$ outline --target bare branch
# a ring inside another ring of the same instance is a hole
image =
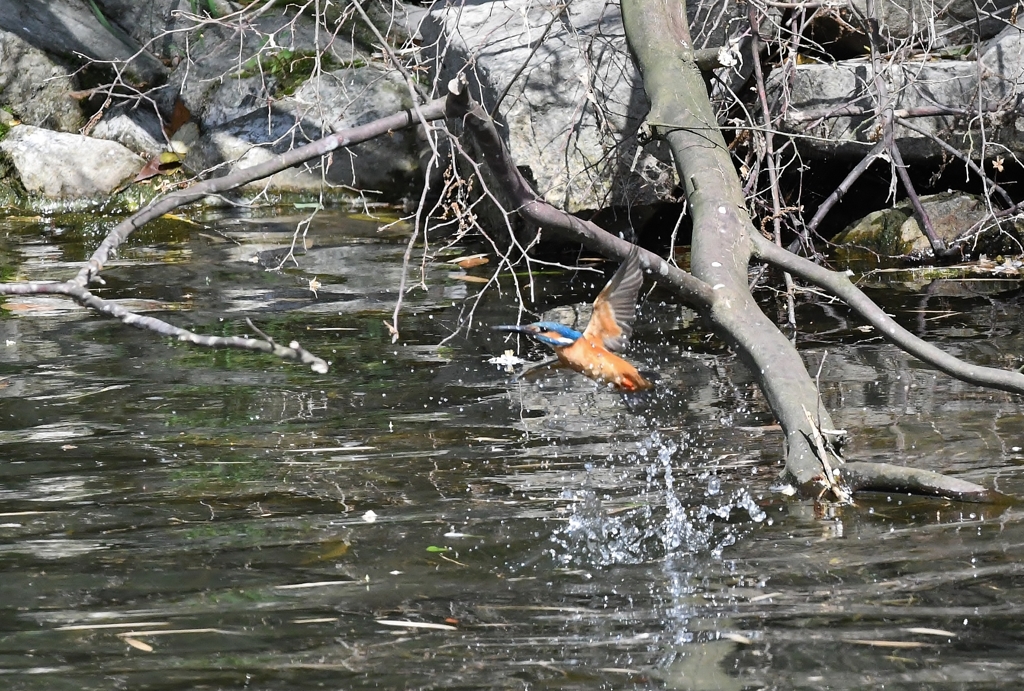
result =
[[[205,336],[174,326],[156,318],[137,314],[114,302],[97,297],[86,288],[91,281],[102,282],[99,274],[112,253],[136,230],[148,222],[185,204],[228,191],[330,153],[338,148],[350,146],[415,124],[422,118],[426,121],[445,117],[445,99],[439,99],[418,109],[416,113],[405,111],[356,127],[343,130],[301,147],[291,150],[252,167],[236,169],[227,175],[201,182],[158,198],[141,210],[116,226],[109,232],[86,264],[72,280],[58,283],[28,282],[0,284],[0,294],[61,294],[72,298],[80,304],[132,326],[149,330],[187,342],[210,347],[228,347],[266,352],[282,358],[296,360],[310,366],[314,372],[323,373],[329,368],[325,361],[303,349],[297,342],[291,342],[288,347],[280,346],[269,339]]]
[[[970,383],[1019,394],[1024,393],[1024,374],[966,363],[914,335],[901,326],[851,282],[847,274],[832,271],[778,247],[764,237],[754,236],[755,256],[760,260],[787,271],[833,294],[842,300],[874,327],[888,340],[915,357],[958,379]]]
[[[127,325],[155,332],[181,341],[214,348],[233,348],[267,353],[283,359],[295,360],[310,367],[315,372],[321,374],[328,372],[327,362],[302,348],[297,341],[292,341],[288,347],[280,346],[267,336],[265,340],[241,337],[206,336],[172,325],[162,320],[133,312],[114,301],[100,298],[85,288],[70,281],[58,283],[35,282],[0,285],[0,294],[48,294],[65,295],[81,305],[118,320]]]

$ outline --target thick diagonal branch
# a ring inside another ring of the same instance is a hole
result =
[[[819,430],[833,430],[833,425],[797,350],[756,304],[748,289],[747,272],[753,246],[751,238],[758,235],[746,214],[742,188],[709,101],[703,80],[693,60],[693,50],[687,24],[685,4],[676,0],[623,0],[622,9],[627,38],[642,73],[645,88],[652,104],[648,118],[670,146],[692,210],[693,232],[691,263],[694,276],[712,286],[715,298],[707,316],[717,334],[729,343],[758,380],[768,402],[782,426],[787,440],[786,475],[803,487],[817,480],[831,484],[831,478],[825,477],[825,459],[820,459],[811,441],[816,433],[804,411],[815,411]],[[842,460],[834,459],[830,465],[839,465]]]

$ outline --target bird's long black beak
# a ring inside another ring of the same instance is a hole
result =
[[[523,333],[531,335],[536,333],[537,329],[532,325],[498,325],[491,328],[494,330]]]

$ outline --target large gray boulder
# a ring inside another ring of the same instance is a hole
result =
[[[51,55],[60,56],[74,63],[92,60],[122,64],[125,78],[146,85],[158,83],[165,78],[167,71],[162,63],[129,36],[108,21],[106,26],[85,0],[0,0],[0,29],[13,33],[35,47]]]
[[[146,162],[118,143],[74,134],[62,133],[26,125],[20,125],[12,128],[0,144],[0,152],[10,163],[20,186],[29,194],[54,199],[73,200],[87,198],[104,198],[131,181]]]
[[[878,20],[880,36],[885,44],[882,48],[895,49],[913,45],[935,50],[990,39],[1002,31],[1010,22],[1019,0],[946,0],[939,2],[932,0],[870,0]],[[869,0],[849,0],[827,11],[819,12],[812,38],[829,46],[834,44],[849,54],[864,54],[866,42],[862,18],[869,16]]]
[[[1024,153],[1024,118],[1019,117],[1024,86],[1024,30],[1009,27],[996,38],[983,45],[979,60],[919,60],[887,65],[884,78],[896,110],[907,112],[913,125],[976,157],[978,144],[983,141],[998,145],[985,152],[987,157],[994,156],[1002,146],[1014,153]],[[851,157],[861,156],[877,142],[871,67],[866,60],[825,64],[811,64],[796,66],[785,85],[780,81],[788,77],[781,73],[773,75],[773,93],[788,98],[789,106],[783,126],[789,132],[809,136],[798,141],[806,153],[817,156],[841,155]],[[907,161],[924,161],[948,155],[928,136],[897,124],[895,135],[902,154]],[[949,114],[921,117],[913,116],[914,111],[936,106],[949,108]],[[830,115],[849,106],[860,107],[864,113],[837,117]],[[978,125],[978,109],[987,111],[984,138]]]
[[[250,167],[286,150],[308,143],[336,130],[359,125],[410,107],[411,101],[408,89],[400,75],[369,66],[336,70],[305,82],[293,95],[275,100],[272,106],[257,109],[205,132],[186,158],[186,165],[195,170],[208,169],[228,163],[232,166]],[[268,180],[253,183],[254,187],[286,192],[317,191],[325,184],[379,192],[385,197],[394,199],[410,192],[418,171],[418,146],[414,131],[405,129],[335,153],[326,172],[316,165],[282,171]]]
[[[618,6],[599,0],[577,0],[567,7],[540,4],[527,0],[511,0],[489,3],[434,3],[418,27],[424,45],[437,45],[436,71],[443,83],[460,73],[470,79],[470,93],[488,109],[494,109],[515,164],[526,168],[539,193],[552,204],[571,212],[652,202],[670,195],[675,182],[674,172],[658,142],[640,147],[636,134],[650,106],[629,54]],[[553,19],[552,9],[562,13]]]
[[[63,131],[76,131],[85,123],[78,101],[71,96],[76,87],[68,68],[15,34],[0,30],[0,105],[9,107],[20,120],[27,124]]]

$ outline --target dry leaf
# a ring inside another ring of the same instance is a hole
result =
[[[122,637],[122,640],[130,646],[139,650],[146,652],[153,652],[154,648],[150,645],[142,641],[138,640],[134,638],[126,637]]]
[[[482,254],[477,254],[460,257],[450,260],[450,263],[456,264],[463,269],[467,269],[482,265],[489,263],[489,258]]]
[[[172,114],[166,129],[166,133],[169,137],[176,132],[186,123],[191,119],[191,113],[180,97],[176,97]]]

